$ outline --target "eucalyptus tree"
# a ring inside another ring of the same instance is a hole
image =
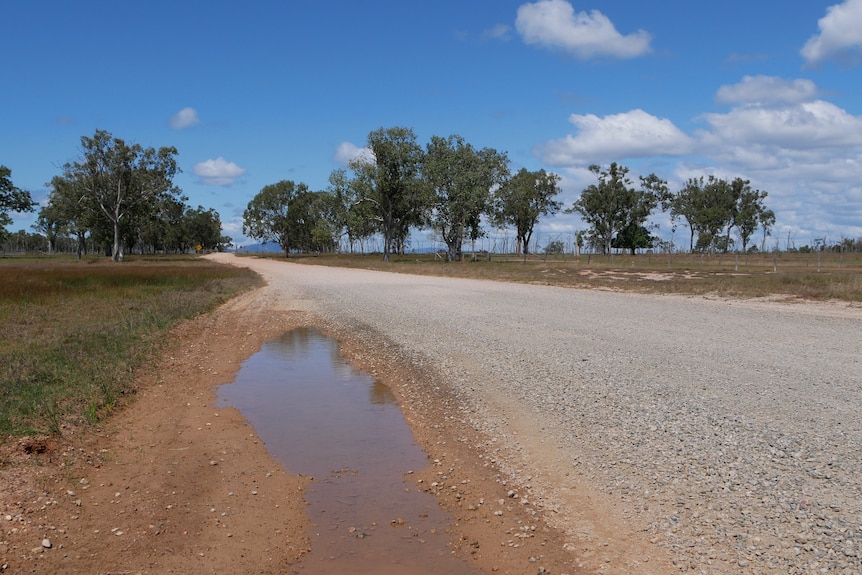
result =
[[[149,211],[158,197],[164,194],[179,195],[180,191],[173,184],[173,177],[180,172],[175,158],[178,153],[176,147],[144,148],[138,144],[128,145],[123,139],[113,137],[108,131],[97,130],[92,138],[85,136],[81,138],[83,156],[77,161],[63,165],[63,175],[86,200],[92,203],[113,229],[112,260],[119,261],[123,260],[124,248],[121,234],[124,225],[129,229],[131,219]]]
[[[11,177],[12,171],[7,167],[0,164],[0,236],[4,235],[6,226],[13,222],[9,213],[14,212],[30,212],[34,211],[36,204],[33,200],[29,192],[14,186]]]
[[[47,241],[48,253],[51,254],[56,251],[58,240],[64,237],[68,237],[68,228],[67,223],[60,211],[50,204],[47,204],[40,209],[35,223],[31,226],[34,230],[44,235]]]
[[[304,252],[333,252],[338,244],[341,231],[341,223],[339,215],[339,208],[336,204],[336,197],[328,191],[311,191],[305,190],[295,195],[291,201],[288,213],[288,231],[291,247]]]
[[[690,250],[728,251],[732,244],[731,232],[735,228],[740,238],[742,252],[747,250],[750,239],[757,227],[763,226],[765,235],[775,222],[775,213],[765,207],[766,192],[751,188],[750,181],[737,177],[731,181],[711,175],[706,178],[690,178],[678,192],[667,197],[665,201],[665,209],[669,209],[673,219],[683,218],[690,229]]]
[[[760,251],[765,251],[767,238],[771,235],[771,231],[776,222],[776,217],[773,210],[764,208],[762,212],[759,215],[759,224],[763,233]]]
[[[585,188],[568,212],[578,212],[587,224],[591,226],[591,234],[597,246],[605,253],[609,253],[613,246],[614,238],[624,230],[628,230],[633,239],[662,199],[667,195],[667,183],[653,174],[640,177],[640,189],[636,189],[628,176],[629,168],[613,162],[606,170],[597,165],[590,165],[589,170],[598,178],[598,183]]]
[[[340,244],[342,237],[347,236],[348,249],[352,252],[356,243],[362,245],[365,240],[375,234],[378,229],[372,210],[372,204],[361,199],[370,193],[364,181],[357,179],[351,179],[346,170],[342,169],[336,169],[331,172],[329,178],[329,184],[326,190],[332,197],[332,210],[333,228],[336,234],[336,241]]]
[[[243,233],[248,237],[259,240],[276,242],[284,251],[285,257],[289,257],[290,250],[294,247],[291,242],[290,228],[295,223],[291,219],[291,204],[298,195],[308,192],[307,184],[301,183],[297,184],[290,180],[283,180],[277,183],[265,186],[252,198],[243,214]]]
[[[526,256],[529,252],[529,244],[536,224],[541,216],[555,214],[562,205],[554,199],[561,191],[558,185],[560,177],[543,169],[536,171],[529,171],[522,167],[515,175],[505,181],[495,194],[493,220],[498,225],[510,225],[515,227],[518,250]]]
[[[367,214],[372,218],[383,237],[383,260],[388,262],[391,249],[400,250],[405,243],[411,227],[420,225],[429,204],[429,198],[421,179],[423,152],[412,129],[401,127],[377,129],[369,134],[367,144],[373,156],[373,161],[361,156],[349,164],[355,175],[355,185],[359,195],[358,201],[367,204]]]
[[[433,136],[426,148],[422,171],[423,179],[433,195],[433,201],[427,222],[433,229],[439,232],[447,247],[447,261],[456,261],[462,254],[462,246],[466,236],[473,240],[481,238],[481,217],[491,209],[492,191],[503,183],[508,175],[508,159],[506,155],[489,148],[476,150],[459,135],[452,135],[447,138]]]
[[[190,247],[199,247],[204,250],[218,250],[222,240],[222,226],[219,213],[214,208],[206,209],[201,205],[195,209],[187,208],[183,215],[183,230]]]
[[[773,212],[765,207],[765,200],[768,195],[767,192],[751,188],[749,181],[736,178],[731,183],[734,202],[731,224],[728,228],[728,235],[731,227],[736,229],[740,239],[742,252],[746,252],[751,237],[756,229],[760,226],[770,226],[774,224],[775,216]]]
[[[69,234],[75,237],[76,243],[76,254],[79,259],[87,250],[87,235],[97,226],[98,210],[94,202],[86,193],[79,180],[60,176],[55,176],[45,185],[51,189],[46,205],[40,209],[40,215],[44,212],[46,217],[59,220],[64,226]]]
[[[721,233],[732,223],[733,201],[731,188],[727,181],[711,175],[706,178],[689,178],[681,189],[667,198],[665,205],[669,208],[672,219],[683,218],[690,229],[690,251],[713,251],[721,248],[729,241]]]
[[[695,218],[698,235],[696,246],[698,250],[712,252],[728,250],[730,243],[730,235],[729,231],[732,226],[735,203],[733,190],[729,182],[724,179],[713,176],[709,176],[699,196],[700,201],[697,205],[698,211]]]
[[[704,181],[702,176],[701,178],[689,178],[681,189],[665,198],[663,205],[664,209],[670,212],[672,220],[684,219],[690,231],[690,252],[694,252],[695,240],[698,229],[698,215],[704,202]]]
[[[145,211],[134,218],[134,226],[124,226],[122,232],[125,244],[136,248],[142,253],[150,253],[167,252],[182,253],[188,250],[189,246],[183,217],[186,206],[183,198],[170,196],[157,198]]]

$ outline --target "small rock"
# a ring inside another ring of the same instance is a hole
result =
[[[48,549],[52,548],[52,544],[50,540],[51,539],[45,538],[42,541],[42,547]]]

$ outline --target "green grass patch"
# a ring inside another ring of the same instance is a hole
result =
[[[58,433],[64,421],[98,422],[134,392],[135,371],[157,351],[166,331],[183,320],[209,310],[237,293],[261,282],[257,276],[246,269],[217,264],[195,257],[167,258],[135,258],[119,264],[102,260],[77,261],[64,258],[0,258],[0,434]]]

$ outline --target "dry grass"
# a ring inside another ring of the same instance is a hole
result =
[[[195,258],[140,258],[118,264],[99,259],[81,262],[64,258],[0,258],[0,329],[3,335],[0,345],[0,433],[58,432],[63,421],[86,419],[95,423],[133,391],[133,373],[152,352],[162,334],[177,322],[211,308],[237,292],[259,281],[248,271]]]
[[[736,298],[781,297],[823,301],[832,300],[862,303],[862,254],[822,254],[819,262],[816,254],[790,254],[782,253],[746,256],[685,254],[663,255],[635,255],[561,257],[546,260],[540,256],[521,257],[494,255],[489,260],[486,254],[473,261],[446,263],[432,254],[393,256],[390,262],[383,262],[380,255],[329,255],[292,257],[291,261],[308,264],[361,268],[414,274],[474,278],[589,289],[603,289],[661,294],[714,295]],[[275,259],[283,259],[282,255],[267,255]]]

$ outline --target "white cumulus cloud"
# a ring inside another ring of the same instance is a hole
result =
[[[862,234],[858,214],[862,213],[862,201],[858,175],[862,165],[862,116],[856,116],[830,102],[818,99],[804,102],[775,102],[763,104],[744,104],[722,114],[706,114],[701,117],[709,126],[697,134],[699,156],[709,159],[728,173],[741,174],[769,193],[769,206],[774,209],[782,225],[809,237],[826,234]]]
[[[705,114],[703,117],[711,127],[711,137],[725,144],[769,145],[798,150],[831,147],[862,147],[862,118],[850,114],[832,103],[821,100],[815,101],[777,107],[747,106],[736,108],[725,114]]]
[[[169,118],[168,123],[171,128],[179,130],[187,128],[201,123],[196,110],[190,107],[185,107],[174,114]]]
[[[539,151],[544,161],[555,166],[570,166],[580,164],[600,163],[606,161],[618,161],[624,158],[685,154],[691,151],[693,144],[692,140],[667,119],[659,118],[639,109],[627,112],[600,117],[592,114],[584,115],[572,114],[570,121],[578,130],[577,135],[569,135],[562,139],[550,141],[540,147]]]
[[[759,76],[745,76],[740,83],[720,87],[716,96],[717,101],[728,104],[761,104],[784,103],[799,103],[813,100],[817,94],[816,85],[812,81],[805,79],[786,80],[778,77],[758,75]]]
[[[816,65],[826,60],[839,59],[849,60],[855,64],[862,61],[862,0],[845,0],[844,2],[829,7],[825,16],[818,21],[819,33],[811,37],[805,44],[800,52],[808,65]]]
[[[355,160],[360,160],[366,162],[373,162],[374,158],[373,152],[368,147],[359,147],[346,141],[339,144],[334,155],[333,160],[338,164],[346,166]]]
[[[194,174],[200,178],[201,183],[206,185],[221,186],[229,186],[235,183],[236,179],[245,174],[247,170],[232,162],[226,161],[222,156],[215,159],[209,159],[203,162],[196,164],[193,169]]]
[[[539,0],[538,2],[523,4],[517,9],[516,28],[525,43],[563,50],[581,59],[601,57],[634,58],[650,52],[651,35],[643,30],[627,35],[620,34],[608,17],[597,10],[576,13],[571,4],[564,0]]]

